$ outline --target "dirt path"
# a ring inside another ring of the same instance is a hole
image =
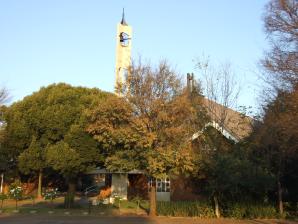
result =
[[[0,216],[0,223],[7,224],[297,224],[298,222],[291,221],[277,220],[243,220],[221,219],[204,219],[182,218],[176,218],[160,217],[153,219],[148,218],[150,217],[106,217],[84,216],[62,216],[40,215],[16,215],[14,216]]]

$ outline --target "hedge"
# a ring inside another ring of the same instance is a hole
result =
[[[213,206],[210,202],[204,201],[174,201],[170,202],[157,202],[157,211],[158,215],[165,216],[192,217],[207,218],[211,218],[215,217],[215,214]],[[222,217],[241,219],[266,218],[278,218],[279,214],[274,206],[270,204],[257,203],[239,202],[234,203],[230,203],[225,205],[221,212]]]
[[[248,219],[261,218],[278,218],[279,214],[274,206],[270,204],[258,203],[239,202],[237,203],[231,203],[227,205],[225,209],[223,209],[223,216],[231,218],[243,219],[244,218]]]
[[[212,206],[212,205],[207,202],[197,201],[178,201],[176,202],[158,202],[157,205],[157,211],[158,215],[167,216],[192,217],[211,218],[215,216],[214,214],[214,210]]]

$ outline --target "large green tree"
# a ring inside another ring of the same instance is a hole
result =
[[[84,174],[87,171],[96,167],[94,166],[102,165],[103,157],[96,141],[90,135],[85,132],[85,126],[78,125],[74,124],[70,128],[69,132],[65,135],[63,140],[60,141],[55,144],[49,145],[46,148],[46,162],[49,166],[63,175],[66,180],[68,184],[68,198],[65,202],[66,209],[72,207],[76,187],[76,183],[79,176]]]
[[[232,174],[236,173],[232,170],[235,168],[235,163],[230,155],[232,150],[234,146],[234,142],[228,139],[222,135],[222,133],[211,126],[206,126],[200,133],[197,138],[193,142],[193,147],[198,149],[197,152],[199,156],[197,161],[197,174],[195,177],[201,182],[206,182],[205,190],[208,194],[209,197],[213,199],[215,207],[215,213],[217,217],[220,217],[220,204],[227,192],[227,189],[232,188],[237,178]]]
[[[203,127],[206,121],[205,116],[199,102],[194,103],[189,96],[176,72],[165,62],[161,62],[156,68],[141,63],[132,66],[126,78],[126,82],[122,85],[118,86],[117,91],[121,96],[98,106],[89,112],[88,116],[90,124],[87,129],[102,146],[106,148],[107,152],[106,165],[110,170],[130,170],[134,168],[138,169],[145,170],[149,176],[157,178],[163,177],[166,175],[178,175],[185,172],[193,172],[194,168],[194,154],[192,150],[191,141],[192,135]],[[150,215],[155,215],[156,211],[156,194],[155,186],[152,186],[150,200]]]
[[[10,106],[5,112],[6,132],[6,136],[4,144],[5,148],[9,150],[11,159],[24,172],[35,171],[41,175],[45,165],[59,171],[60,173],[64,175],[69,183],[69,190],[73,191],[73,183],[75,178],[78,174],[100,162],[102,158],[95,142],[88,134],[84,132],[85,124],[82,114],[85,109],[91,107],[94,102],[102,99],[109,95],[97,89],[91,89],[80,87],[73,87],[69,85],[61,83],[42,88],[37,92]],[[80,157],[74,164],[69,172],[68,166],[71,166],[68,161],[75,158]],[[58,154],[60,149],[67,154]]]
[[[290,200],[297,201],[297,197],[293,196],[297,194],[297,192],[293,186],[297,186],[298,181],[296,164],[298,160],[297,156],[298,144],[297,146],[298,138],[298,112],[297,108],[298,102],[298,88],[297,86],[290,92],[280,91],[275,99],[265,107],[265,114],[262,123],[257,127],[252,137],[253,143],[259,156],[263,158],[263,160],[267,162],[267,166],[275,176],[276,180],[276,188],[279,212],[282,214],[284,209],[283,202],[283,197],[286,191],[291,196]]]
[[[41,198],[42,196],[42,178],[43,170],[46,166],[45,155],[44,150],[42,150],[42,147],[39,142],[38,143],[36,139],[33,135],[32,141],[29,147],[22,152],[19,156],[18,161],[18,166],[21,171],[26,174],[30,174],[31,172],[36,173],[38,173],[38,183],[37,198]]]
[[[204,194],[213,199],[215,207],[215,213],[217,217],[221,217],[221,211],[229,204],[244,201],[257,201],[263,203],[268,191],[272,189],[273,177],[272,173],[268,171],[268,167],[255,158],[255,153],[251,148],[250,142],[244,141],[236,144],[232,141],[226,138],[218,131],[212,127],[207,127],[198,138],[194,144],[199,144],[201,149],[199,152],[200,156],[198,161],[198,175],[196,176]]]

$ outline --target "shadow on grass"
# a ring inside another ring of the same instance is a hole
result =
[[[55,214],[55,213],[59,214],[63,214],[67,212],[72,213],[76,213],[80,214],[81,213],[83,214],[88,213],[88,204],[85,205],[87,206],[83,206],[82,203],[76,203],[75,201],[74,207],[70,209],[65,209],[64,204],[63,198],[59,198],[59,199],[53,201],[53,204],[49,201],[41,200],[36,200],[34,204],[32,201],[28,200],[19,201],[17,209],[16,210],[15,204],[10,201],[5,205],[2,208],[0,213],[3,214],[15,215],[16,214]]]
[[[101,217],[101,218],[90,216],[85,217],[77,216],[51,216],[39,215],[31,216],[33,215],[29,216],[15,216],[1,217],[0,219],[0,223],[11,224],[15,223],[30,224],[36,224],[45,223],[45,219],[47,224],[67,223],[78,224],[84,223],[87,224],[125,224],[129,223],[130,224],[138,224],[142,223],[147,224],[154,224],[157,222],[146,217]]]

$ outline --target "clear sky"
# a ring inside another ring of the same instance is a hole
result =
[[[55,82],[64,82],[77,86],[97,87],[107,91],[113,91],[115,75],[116,24],[121,20],[122,8],[125,7],[126,21],[133,29],[132,50],[134,59],[140,55],[154,64],[161,59],[166,59],[181,73],[193,72],[198,76],[194,66],[194,59],[203,55],[209,55],[214,62],[223,62],[230,61],[243,88],[241,94],[239,105],[250,105],[255,106],[259,80],[257,76],[257,65],[267,45],[263,28],[262,16],[266,0],[184,0],[152,0],[148,1],[124,0],[105,1],[101,0],[0,0],[0,85],[4,86],[9,90],[12,97],[12,102],[19,100],[42,87]]]

